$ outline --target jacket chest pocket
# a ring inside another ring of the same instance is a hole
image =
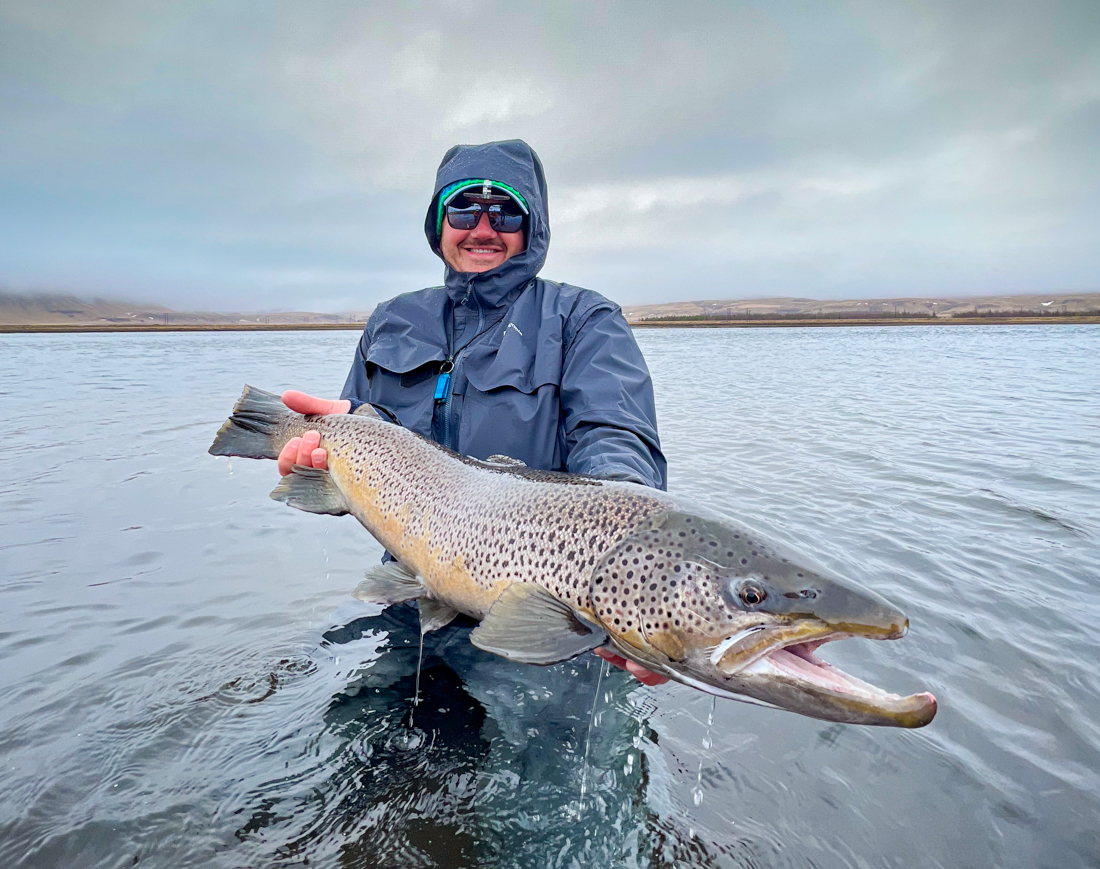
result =
[[[371,403],[380,405],[393,413],[403,426],[427,437],[431,436],[435,381],[443,358],[442,350],[424,347],[421,353],[410,353],[406,347],[396,354],[383,344],[369,348],[366,360],[366,369]]]
[[[560,354],[538,354],[523,346],[510,346],[506,336],[498,347],[489,346],[470,355],[463,368],[468,383],[463,403],[459,442],[460,452],[480,458],[496,454],[507,455],[521,460],[534,469],[558,470],[563,466],[561,439],[559,435],[561,362]]]

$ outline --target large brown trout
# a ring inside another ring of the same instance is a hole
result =
[[[823,643],[844,638],[898,639],[907,632],[908,619],[885,600],[804,563],[749,528],[692,510],[670,495],[635,484],[531,469],[503,456],[481,461],[459,455],[379,416],[367,404],[354,415],[303,416],[289,411],[277,396],[247,386],[210,449],[211,454],[275,459],[288,440],[316,428],[328,453],[328,471],[298,467],[273,490],[272,497],[307,512],[354,516],[399,562],[373,569],[355,593],[360,599],[390,604],[417,599],[424,631],[439,629],[461,612],[480,620],[470,640],[482,649],[525,663],[552,664],[602,646],[682,683],[722,697],[766,704],[829,721],[909,727],[923,727],[937,712],[933,695],[895,696],[824,663],[815,653]]]

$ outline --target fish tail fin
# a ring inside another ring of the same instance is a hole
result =
[[[283,403],[280,396],[246,385],[234,408],[232,415],[220,428],[208,452],[213,455],[276,459],[289,434],[287,424],[291,416],[296,416]]]

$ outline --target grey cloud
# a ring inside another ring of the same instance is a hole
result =
[[[519,136],[532,143],[546,163],[554,237],[545,276],[593,287],[626,304],[706,297],[938,294],[1096,288],[1100,253],[1100,7],[1095,3],[696,3],[687,8],[666,3],[536,4],[433,2],[410,9],[356,3],[276,4],[0,2],[0,284],[137,296],[178,307],[355,309],[440,279],[440,265],[424,244],[421,223],[437,161],[451,143]]]

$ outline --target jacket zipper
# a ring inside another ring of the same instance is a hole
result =
[[[452,428],[457,429],[457,420],[452,419],[452,391],[455,366],[462,358],[466,351],[484,331],[484,311],[472,289],[474,278],[470,278],[467,285],[467,290],[463,303],[472,300],[478,314],[478,325],[474,336],[456,356],[453,346],[449,346],[449,354],[443,365],[438,379],[434,399],[443,401],[443,445],[458,452],[456,443],[452,443]],[[453,312],[450,333],[453,334]]]

